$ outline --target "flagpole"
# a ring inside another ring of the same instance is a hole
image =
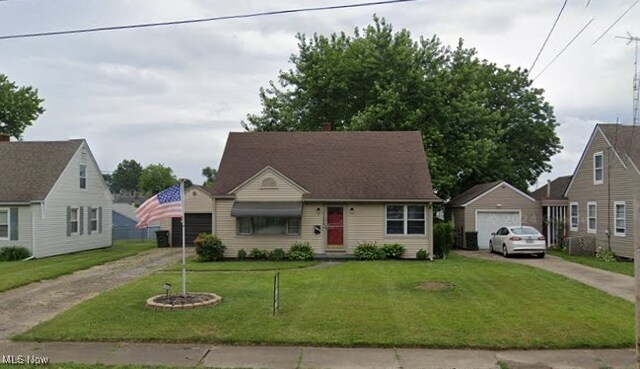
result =
[[[182,295],[186,297],[186,257],[185,226],[185,214],[184,210],[185,208],[184,203],[185,205],[184,192],[184,182],[182,179],[180,182],[180,194],[182,213],[182,221],[181,219],[182,227]]]

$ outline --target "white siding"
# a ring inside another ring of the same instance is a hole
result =
[[[107,247],[112,245],[112,201],[109,190],[104,183],[101,172],[96,164],[88,145],[84,142],[75,154],[50,192],[44,202],[44,217],[37,217],[35,252],[37,257],[41,257]],[[83,234],[67,236],[67,206],[83,207]],[[88,207],[97,208],[102,207],[102,233],[95,232],[90,235],[88,234],[89,220]],[[86,189],[80,189],[79,182],[79,167],[81,163],[87,165],[87,182]]]
[[[19,246],[24,247],[30,250],[32,249],[32,207],[28,206],[0,206],[2,209],[18,208],[18,240],[0,240],[0,247],[15,246]]]

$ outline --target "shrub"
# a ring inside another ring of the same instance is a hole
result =
[[[237,258],[242,260],[247,258],[247,252],[243,249],[239,249],[237,253]]]
[[[268,253],[268,258],[269,260],[278,261],[283,260],[286,258],[286,254],[284,250],[280,248],[276,248]]]
[[[385,259],[387,255],[383,249],[379,247],[374,243],[360,243],[354,251],[354,255],[357,259],[362,260],[381,260]]]
[[[224,258],[224,254],[226,247],[221,240],[214,235],[207,233],[200,233],[194,241],[196,248],[196,252],[200,260],[205,262],[210,261],[222,261]]]
[[[403,255],[405,251],[405,247],[403,245],[399,244],[395,243],[397,244],[384,244],[381,249],[383,250],[387,258],[399,259]]]
[[[434,255],[440,258],[444,258],[448,255],[451,248],[453,244],[454,228],[450,222],[443,222],[434,224],[433,232],[434,248]]]
[[[427,260],[429,256],[429,254],[426,250],[422,249],[421,249],[416,252],[416,259],[421,260]]]
[[[616,261],[615,254],[610,250],[609,249],[598,246],[596,250],[596,254],[595,255],[596,259],[607,262],[612,262]]]
[[[257,260],[263,260],[267,258],[267,251],[258,249],[259,248],[254,248],[250,251],[249,256],[251,258]]]
[[[0,261],[17,261],[25,259],[31,256],[31,252],[27,249],[23,247],[19,246],[8,247],[0,248]]]
[[[296,242],[290,246],[289,250],[286,257],[290,260],[296,261],[313,260],[314,255],[312,247],[308,243]]]

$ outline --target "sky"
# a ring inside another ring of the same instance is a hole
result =
[[[457,0],[421,0],[413,2],[349,9],[281,15],[176,26],[24,39],[0,40],[0,71],[18,84],[36,87],[47,111],[24,133],[24,140],[63,140],[71,138],[86,138],[102,172],[112,172],[123,159],[134,159],[144,165],[160,163],[170,166],[178,177],[191,179],[195,184],[204,181],[200,171],[206,166],[218,168],[228,133],[243,130],[240,124],[247,114],[260,112],[259,89],[276,79],[279,71],[291,68],[289,57],[297,51],[296,33],[328,35],[341,30],[351,34],[354,28],[370,25],[374,13],[384,18],[397,29],[407,28],[415,39],[437,35],[445,44],[456,45],[459,38],[464,39],[465,46],[476,48],[480,57],[502,66],[530,68],[564,1],[560,0]],[[551,159],[552,171],[542,175],[532,189],[557,176],[572,174],[595,124],[601,122],[632,123],[632,88],[634,68],[634,47],[615,37],[627,33],[640,34],[640,4],[631,9],[598,43],[593,43],[636,0],[570,0],[530,76],[535,77],[591,18],[595,20],[532,85],[545,90],[544,97],[554,108],[558,123],[557,132],[564,149]],[[0,36],[16,34],[212,17],[305,7],[360,3],[364,0],[271,1],[153,0],[0,0]]]

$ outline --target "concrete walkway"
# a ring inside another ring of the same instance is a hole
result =
[[[455,250],[456,253],[463,256],[472,257],[488,260],[517,263],[531,266],[562,275],[626,300],[635,303],[635,283],[633,277],[607,271],[567,261],[559,257],[551,256],[547,256],[543,259],[539,259],[527,256],[518,256],[507,258],[497,254],[493,254],[486,250],[476,251],[469,251]]]
[[[0,355],[27,356],[46,358],[52,363],[75,362],[79,363],[126,364],[211,367],[224,368],[265,368],[282,369],[315,368],[348,369],[429,369],[434,368],[479,369],[496,369],[499,361],[511,369],[580,368],[590,369],[613,368],[634,368],[635,353],[632,349],[606,350],[539,350],[517,351],[454,350],[342,348],[267,346],[226,346],[195,344],[110,343],[23,343],[0,341]]]

